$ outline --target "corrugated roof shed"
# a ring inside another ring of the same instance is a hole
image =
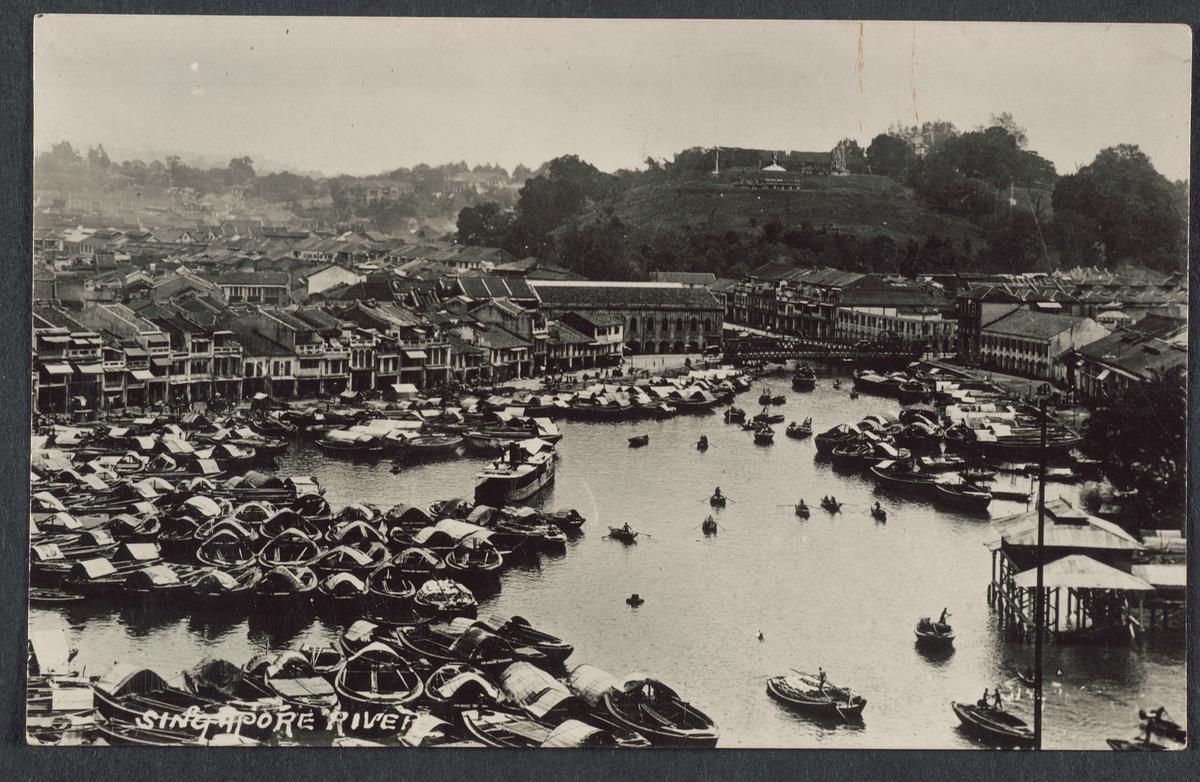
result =
[[[1151,591],[1155,588],[1144,579],[1125,572],[1099,562],[1085,555],[1070,555],[1045,565],[1043,569],[1043,586],[1048,589],[1060,588],[1079,589],[1105,589],[1125,591]],[[1031,568],[1015,576],[1013,580],[1017,587],[1032,588],[1036,586],[1037,568]]]
[[[1143,549],[1142,544],[1116,524],[1087,514],[1073,507],[1066,500],[1047,501],[1044,537],[1045,547],[1080,549],[1137,550]],[[1036,509],[995,520],[991,524],[999,539],[988,545],[990,549],[998,548],[1001,542],[1008,546],[1023,547],[1036,546],[1038,514]]]

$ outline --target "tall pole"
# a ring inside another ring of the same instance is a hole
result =
[[[1043,654],[1044,618],[1044,549],[1045,487],[1047,435],[1047,402],[1044,396],[1039,403],[1041,418],[1041,442],[1039,462],[1038,513],[1037,542],[1037,562],[1034,617],[1035,625],[1034,648],[1034,726],[1035,748],[1041,751],[1043,736],[1042,705],[1043,701]]]

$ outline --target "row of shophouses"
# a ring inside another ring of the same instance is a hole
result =
[[[415,313],[394,302],[359,301],[283,307],[254,304],[221,305],[199,296],[169,302],[89,303],[76,311],[48,301],[34,306],[32,386],[34,410],[44,413],[245,399],[260,393],[276,398],[329,396],[347,390],[401,393],[402,389],[434,389],[452,380],[468,383],[505,381],[539,372],[609,366],[620,360],[623,344],[622,325],[595,314],[564,312],[553,320],[503,300],[488,301],[468,312]]]
[[[1104,270],[1078,269],[1032,274],[925,274],[916,279],[769,263],[728,288],[727,311],[730,322],[794,336],[855,341],[898,340],[920,344],[928,355],[955,355],[964,363],[1054,383],[1092,397],[1111,395],[1158,372],[1186,365],[1188,289],[1182,276],[1125,275]]]

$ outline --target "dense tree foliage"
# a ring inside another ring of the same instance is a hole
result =
[[[1125,263],[1134,263],[1166,271],[1183,269],[1186,261],[1186,209],[1181,207],[1178,188],[1156,171],[1150,160],[1136,145],[1122,145],[1102,150],[1091,163],[1074,174],[1059,178],[1053,193],[1056,235],[1065,262],[1107,265]]]
[[[512,211],[503,209],[500,204],[490,201],[471,207],[465,207],[459,212],[457,220],[457,237],[460,242],[467,245],[490,246],[503,246],[507,241],[515,216]]]

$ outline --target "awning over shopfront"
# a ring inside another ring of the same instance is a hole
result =
[[[102,364],[96,363],[91,364],[76,364],[75,367],[80,374],[87,375],[98,375],[103,374],[103,368]]]
[[[42,364],[42,368],[48,375],[69,375],[73,373],[71,365],[65,362],[46,362]]]
[[[136,369],[129,371],[129,375],[134,379],[143,382],[152,380],[154,376],[148,369]]]
[[[406,358],[413,359],[419,359],[423,360],[429,358],[424,350],[404,350],[403,353]]]

